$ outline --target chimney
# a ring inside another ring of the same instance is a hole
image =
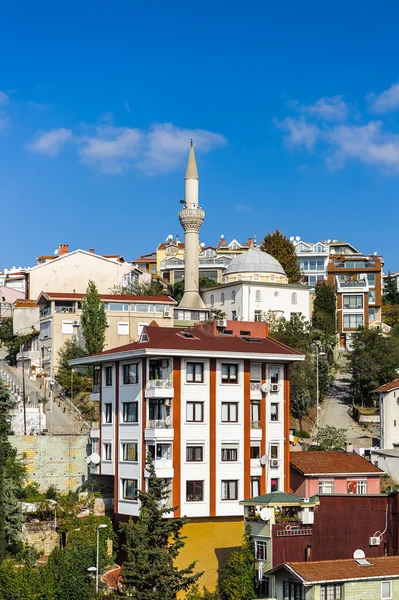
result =
[[[59,253],[58,251],[59,256],[61,256],[67,254],[69,249],[69,244],[60,244],[59,247]]]
[[[247,242],[249,247],[253,246],[252,245],[252,238],[248,238],[248,241]]]
[[[345,449],[346,453],[353,453],[354,451],[354,444],[351,442],[346,442]]]
[[[94,254],[95,254],[95,249],[94,248],[90,248],[89,251],[89,253]]]

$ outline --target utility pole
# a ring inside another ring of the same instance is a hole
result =
[[[22,369],[22,386],[23,408],[23,412],[24,432],[25,437],[27,434],[26,411],[26,403],[25,382],[24,361],[24,348],[23,350],[24,341],[22,341],[20,348],[21,355]]]

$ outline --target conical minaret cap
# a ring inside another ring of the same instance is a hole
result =
[[[199,179],[196,162],[193,144],[193,140],[191,138],[191,144],[190,149],[187,166],[185,177],[186,181],[188,179]]]

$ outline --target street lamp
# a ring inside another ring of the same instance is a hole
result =
[[[319,356],[324,356],[327,354],[324,352],[320,352],[320,347],[321,343],[319,339],[315,342],[316,360],[316,383],[317,387],[316,394],[316,429],[318,429],[319,425]]]
[[[96,559],[96,594],[98,594],[99,582],[99,535],[100,529],[106,529],[108,525],[102,524],[100,524],[97,528],[97,538]],[[89,568],[92,569],[94,568]]]

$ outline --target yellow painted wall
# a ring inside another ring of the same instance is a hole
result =
[[[186,536],[185,544],[175,564],[180,568],[186,568],[192,561],[197,561],[195,572],[205,571],[198,583],[200,587],[205,587],[211,591],[215,589],[218,579],[218,573],[220,566],[228,560],[230,553],[241,545],[244,532],[244,522],[242,517],[214,517],[216,518],[192,519],[184,526],[182,534]],[[179,597],[184,599],[184,593]]]

